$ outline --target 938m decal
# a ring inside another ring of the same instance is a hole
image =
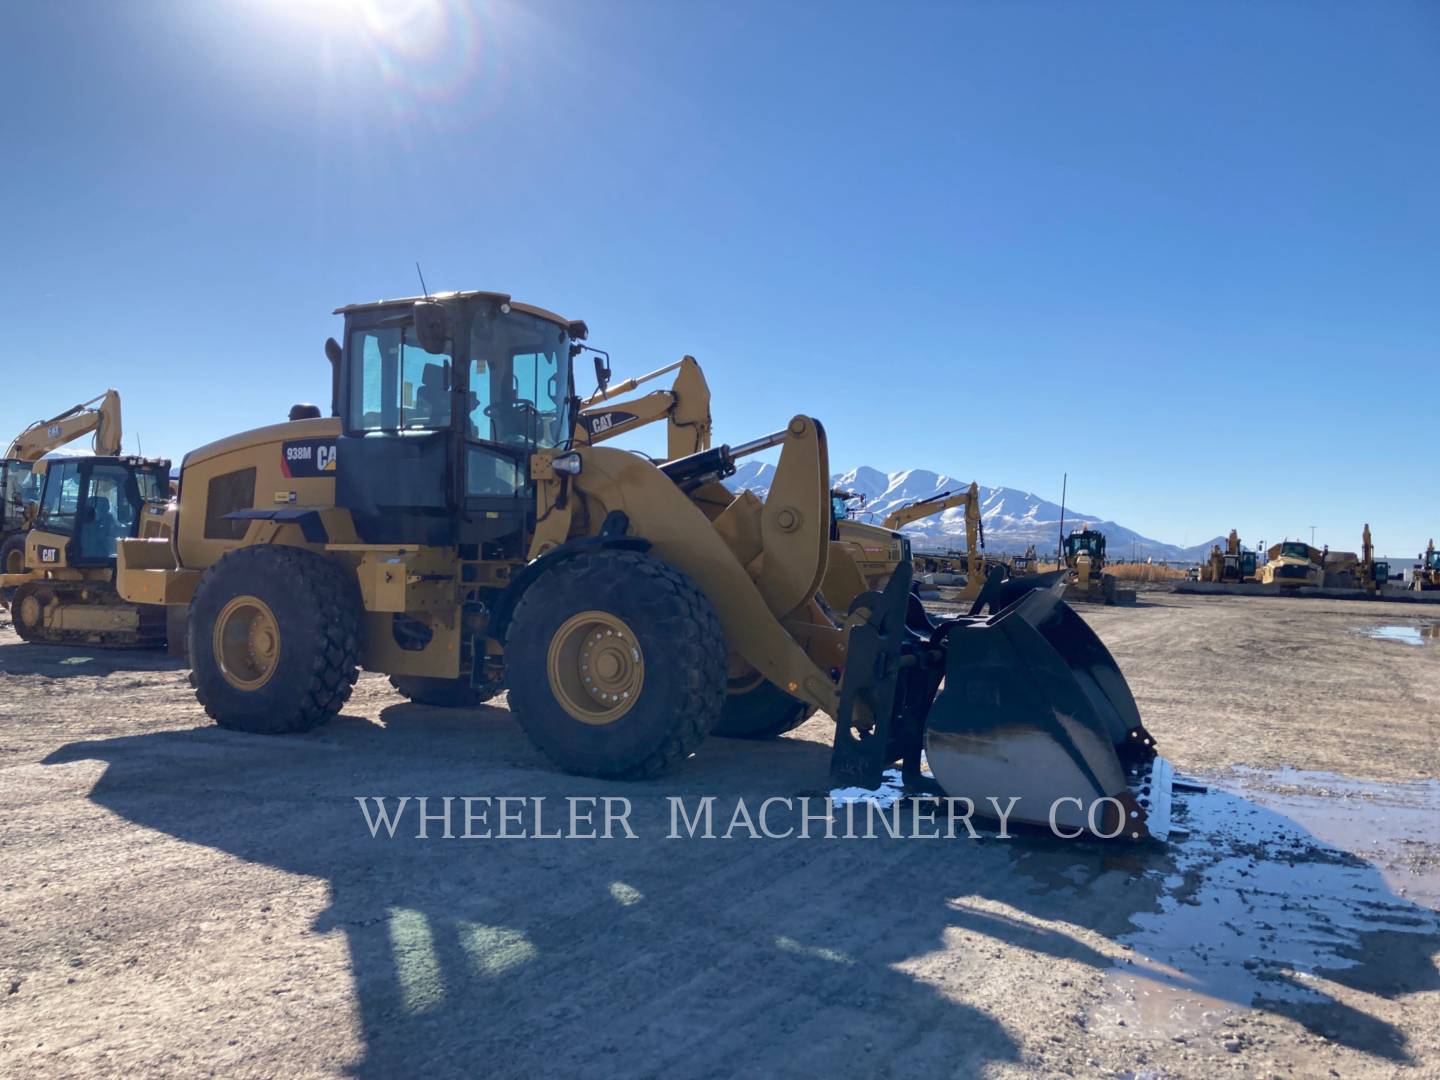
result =
[[[332,439],[312,439],[289,440],[282,444],[281,472],[285,477],[310,478],[333,474],[336,468],[336,444]]]

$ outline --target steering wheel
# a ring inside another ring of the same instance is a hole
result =
[[[528,442],[528,433],[538,429],[539,411],[530,400],[516,399],[498,405],[492,404],[484,407],[483,414],[488,418],[495,420],[497,407],[504,412],[496,425],[497,430],[497,441],[521,444]]]

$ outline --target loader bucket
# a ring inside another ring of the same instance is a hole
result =
[[[1016,797],[1009,820],[1048,826],[1069,835],[1081,830],[1102,836],[1164,839],[1169,827],[1170,765],[1155,753],[1123,674],[1096,635],[1060,598],[1063,580],[1027,592],[988,618],[956,621],[946,633],[945,680],[927,721],[926,752],[931,772],[949,797],[970,799],[979,814],[1004,808]]]

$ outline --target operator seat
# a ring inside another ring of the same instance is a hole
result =
[[[97,496],[90,499],[86,515],[87,519],[81,545],[82,555],[93,558],[109,558],[115,555],[117,541],[121,534],[120,527],[107,497]]]
[[[431,364],[424,367],[421,384],[416,392],[414,418],[425,426],[436,428],[448,427],[450,418],[450,394],[445,385],[445,371],[443,366]]]

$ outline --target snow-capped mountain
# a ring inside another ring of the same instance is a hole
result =
[[[1032,544],[1042,556],[1053,553],[1059,539],[1061,507],[1034,494],[1014,488],[979,486],[986,549],[995,552],[1022,552]],[[865,465],[831,477],[833,487],[865,495],[865,504],[857,515],[860,520],[878,524],[892,511],[908,503],[967,488],[969,482],[918,468],[887,474]],[[1214,541],[1184,549],[1143,536],[1108,519],[1066,507],[1064,528],[1066,532],[1089,525],[1106,534],[1108,555],[1113,559],[1132,557],[1187,562],[1203,557]],[[918,551],[965,547],[964,507],[954,507],[937,516],[912,523],[903,529]],[[745,461],[727,483],[733,490],[748,489],[764,498],[776,470],[768,463]]]

